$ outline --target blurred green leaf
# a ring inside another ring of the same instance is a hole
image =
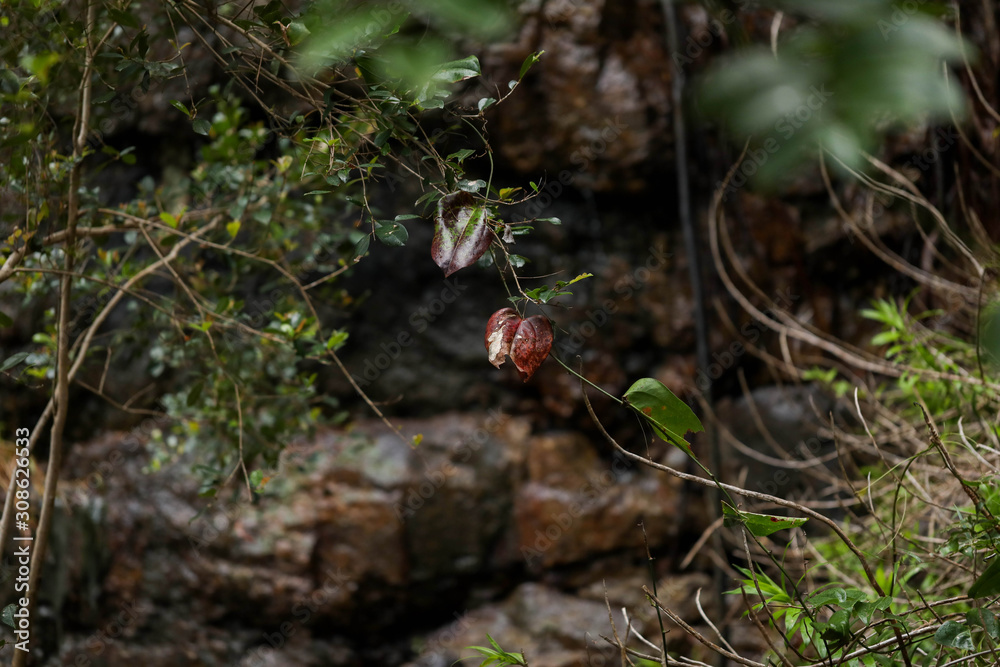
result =
[[[108,7],[107,10],[109,18],[124,27],[128,28],[139,29],[141,26],[138,20],[130,13],[126,11],[122,11],[114,8]]]
[[[825,0],[818,2],[785,2],[779,4],[811,14],[817,18],[791,31],[778,43],[777,57],[763,44],[722,58],[700,82],[698,96],[704,109],[730,127],[740,138],[752,137],[750,148],[737,179],[738,185],[751,175],[767,187],[792,172],[801,162],[814,160],[820,146],[850,167],[862,167],[862,151],[873,150],[879,132],[892,124],[910,124],[962,113],[965,103],[957,85],[947,85],[940,63],[958,61],[963,45],[946,25],[917,10],[900,18],[894,5],[884,0]]]
[[[971,598],[980,598],[991,597],[1000,594],[1000,556],[997,556],[976,580],[970,588],[967,595]]]
[[[19,352],[7,358],[0,366],[0,372],[6,371],[18,365],[28,357],[30,353],[28,352]]]
[[[964,624],[949,620],[942,624],[934,634],[934,641],[941,645],[967,650],[974,650],[974,645],[968,627]]]
[[[342,330],[336,330],[331,335],[327,341],[326,345],[326,349],[335,351],[340,349],[346,342],[349,336],[349,332]]]
[[[356,262],[368,252],[370,243],[370,236],[366,235],[358,241],[354,249],[352,261]]]
[[[984,309],[980,325],[980,344],[986,357],[996,364],[1000,364],[1000,302],[997,302]]]
[[[446,83],[453,83],[481,75],[480,65],[477,57],[473,55],[462,59],[441,64],[431,78],[435,81]]]
[[[299,44],[311,34],[309,29],[302,22],[293,21],[288,24],[286,31],[286,35],[291,46],[295,46]]]
[[[12,603],[5,606],[0,614],[0,619],[5,624],[13,628],[16,628],[13,614],[17,609],[17,605]]]

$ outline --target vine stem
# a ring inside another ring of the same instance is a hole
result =
[[[858,559],[869,582],[880,597],[885,595],[866,557],[837,523],[828,517],[802,504],[775,496],[747,489],[686,473],[656,462],[626,449],[609,434],[597,417],[588,396],[585,392],[583,398],[589,414],[606,440],[617,450],[628,458],[681,479],[690,481],[705,486],[719,486],[726,492],[771,503],[798,511],[830,527]]]
[[[694,482],[706,486],[715,486],[728,495],[733,494],[768,502],[795,510],[812,518],[828,526],[849,549],[855,555],[875,593],[880,597],[885,597],[884,590],[878,581],[866,556],[844,531],[838,523],[826,516],[804,505],[775,496],[723,483],[714,478],[708,479],[682,472],[625,449],[607,431],[597,417],[587,394],[583,391],[583,398],[589,414],[606,440],[617,450],[629,459],[634,460],[654,469],[662,471],[680,479]],[[896,623],[892,623],[891,628],[905,666],[913,667],[908,653],[903,633]]]
[[[620,405],[624,405],[624,401],[611,394],[596,384],[589,380],[580,373],[574,370],[555,355],[550,356],[561,365],[570,373],[579,379],[602,393]]]

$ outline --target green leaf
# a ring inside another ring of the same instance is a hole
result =
[[[567,282],[561,281],[557,281],[556,287],[561,290],[563,288],[574,284],[580,281],[594,276],[590,272],[580,274],[571,280]]]
[[[169,102],[172,106],[176,108],[189,117],[192,116],[190,112],[184,104],[177,100],[173,100]]]
[[[24,361],[30,354],[29,352],[19,352],[7,358],[0,366],[0,372],[6,371]]]
[[[489,97],[480,99],[478,103],[478,111],[481,113],[494,104],[498,101],[495,98]]]
[[[880,346],[892,342],[894,342],[899,339],[901,335],[899,331],[889,330],[890,331],[885,331],[878,334],[873,337],[871,343],[875,346]]]
[[[293,21],[288,24],[286,31],[286,35],[291,46],[295,46],[302,42],[307,37],[311,34],[309,29],[302,23]]]
[[[674,444],[691,457],[696,458],[684,438],[688,431],[696,433],[704,430],[703,425],[688,405],[675,396],[664,384],[652,378],[643,378],[634,383],[624,394],[623,399],[626,404],[649,421],[660,438]]]
[[[203,119],[195,119],[192,125],[194,132],[205,136],[209,135],[211,128],[211,124],[209,120]]]
[[[227,231],[232,238],[236,237],[241,227],[241,222],[238,220],[234,220],[227,224],[226,227]]]
[[[941,645],[967,650],[974,650],[974,645],[968,627],[964,624],[953,621],[947,621],[935,632],[934,641]]]
[[[561,225],[561,219],[557,217],[550,217],[548,218],[542,218],[537,220],[540,222],[547,222],[554,225]]]
[[[973,609],[967,612],[966,616],[966,620],[969,626],[978,626],[983,628],[990,637],[997,639],[1000,632],[995,614],[988,609]]]
[[[531,54],[523,61],[519,74],[519,79],[522,79],[535,63],[539,62],[540,58],[545,52],[544,50],[538,52]]]
[[[376,221],[375,226],[375,233],[377,238],[386,245],[396,247],[404,246],[408,238],[408,232],[404,226],[394,221]]]
[[[794,518],[745,512],[732,507],[727,503],[723,502],[724,521],[727,527],[743,524],[754,536],[761,537],[769,535],[779,530],[801,526],[806,522],[807,518]],[[830,600],[837,600],[836,596],[832,596]],[[820,602],[819,605],[827,602]]]
[[[838,587],[834,587],[819,592],[807,598],[807,602],[814,607],[820,607],[824,605],[834,605],[842,608],[848,600],[845,589]],[[724,513],[727,508],[724,507]],[[750,513],[742,513],[746,515]],[[778,517],[783,519],[786,517]]]
[[[249,478],[250,483],[252,487],[256,489],[260,487],[262,482],[264,478],[264,472],[258,469],[251,472]]]
[[[824,624],[817,624],[816,628],[821,630],[820,636],[827,641],[837,643],[843,642],[847,640],[851,637],[850,624],[850,614],[845,610],[838,610],[833,614],[828,622]]]
[[[341,348],[346,342],[349,336],[348,332],[341,330],[336,330],[331,335],[326,344],[326,349],[335,351]]]
[[[373,142],[375,146],[380,148],[385,145],[388,140],[392,134],[392,128],[387,128],[378,132],[375,136]]]
[[[5,327],[9,327],[14,324],[13,320],[7,315],[4,312],[0,311],[0,326]]]
[[[16,628],[13,615],[18,606],[12,603],[5,606],[0,614],[0,619],[5,624],[13,628]]]
[[[445,83],[454,83],[477,76],[481,74],[480,64],[477,57],[473,55],[460,60],[453,61],[440,65],[432,76],[432,80]]]
[[[205,382],[203,380],[195,383],[189,392],[186,399],[186,407],[192,407],[196,405],[200,398],[204,387]]]
[[[446,160],[455,160],[460,163],[461,163],[476,152],[470,149],[462,149],[447,156]]]
[[[514,254],[509,256],[510,264],[515,268],[520,268],[524,266],[529,260],[522,256]]]
[[[281,18],[284,12],[284,8],[280,0],[272,0],[263,7],[254,7],[253,12],[260,20],[265,25],[270,25]]]
[[[554,290],[546,285],[535,289],[526,291],[525,294],[528,298],[543,303],[547,303],[552,299],[563,294],[572,294]]]
[[[859,600],[854,606],[854,611],[860,621],[866,625],[870,623],[872,617],[875,611],[884,611],[890,607],[891,603],[891,598],[887,597],[881,597],[871,602],[864,600]]]
[[[178,224],[178,220],[175,216],[168,212],[164,211],[159,214],[159,218],[166,224],[172,228],[176,228]]]
[[[357,242],[352,259],[352,263],[356,262],[368,252],[370,243],[370,236],[367,235]]]
[[[1000,556],[997,556],[987,568],[977,579],[970,588],[967,595],[972,598],[978,598],[991,597],[1000,594]]]
[[[141,27],[137,19],[129,13],[112,8],[107,8],[108,16],[114,21],[124,27],[136,29]]]

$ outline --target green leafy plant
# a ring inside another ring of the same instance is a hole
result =
[[[489,667],[495,665],[498,667],[513,666],[518,666],[527,667],[528,664],[521,653],[513,653],[505,651],[491,636],[487,634],[487,638],[491,647],[475,646],[466,647],[470,650],[476,651],[480,656],[484,658],[479,667]],[[475,658],[466,658],[466,660]]]
[[[471,228],[486,245],[502,248],[507,227],[497,210],[518,202],[517,187],[498,188],[466,173],[473,155],[493,161],[485,135],[485,112],[504,102],[540,55],[531,54],[505,93],[481,100],[475,113],[454,103],[455,86],[482,73],[477,57],[452,53],[449,33],[495,34],[511,23],[507,7],[485,0],[420,6],[383,14],[378,3],[308,2],[291,9],[276,0],[249,8],[208,8],[184,1],[156,11],[138,2],[120,8],[93,3],[63,9],[46,2],[5,4],[0,85],[0,186],[3,190],[0,281],[23,313],[41,313],[30,347],[0,360],[5,378],[47,392],[48,406],[31,432],[31,448],[53,419],[49,478],[57,479],[72,386],[92,394],[148,425],[149,471],[186,456],[205,496],[244,491],[250,497],[267,489],[263,468],[273,467],[284,445],[320,425],[344,420],[342,406],[316,391],[317,375],[325,365],[342,374],[380,417],[383,413],[352,379],[339,356],[351,332],[331,323],[330,311],[348,315],[358,302],[340,282],[367,254],[408,244],[408,226],[441,200],[457,198],[479,213]],[[177,134],[164,178],[143,177],[129,194],[110,199],[96,174],[137,164],[137,146],[123,145],[119,125],[134,119],[140,106],[158,101]],[[387,214],[370,196],[378,183],[409,180],[424,193],[413,202],[413,213]],[[208,49],[225,78],[207,87],[177,35],[181,27]],[[45,557],[56,484],[46,485],[31,572],[31,604]],[[109,368],[139,368],[155,391],[130,396]],[[14,512],[5,510],[0,527],[0,543],[9,544]],[[444,136],[424,131],[420,122],[433,109]],[[442,145],[468,141],[469,132],[481,147],[443,151]],[[530,231],[534,220],[518,222],[519,233]]]

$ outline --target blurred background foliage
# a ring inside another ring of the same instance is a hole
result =
[[[700,100],[705,110],[726,122],[739,142],[749,138],[752,154],[766,151],[759,160],[758,183],[769,184],[789,180],[790,173],[803,163],[814,163],[821,149],[836,160],[856,169],[864,164],[863,152],[872,152],[885,132],[898,128],[964,116],[964,97],[960,89],[947,79],[947,66],[975,54],[939,19],[947,10],[943,4],[929,2],[901,4],[885,0],[852,0],[845,2],[789,0],[768,3],[782,12],[772,23],[772,44],[741,49],[718,60],[700,83]]]

